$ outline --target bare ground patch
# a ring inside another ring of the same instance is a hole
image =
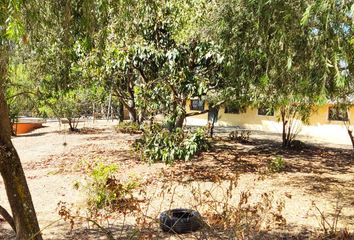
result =
[[[156,222],[159,212],[172,207],[195,207],[205,214],[202,207],[196,204],[193,189],[197,187],[204,191],[212,191],[216,198],[222,198],[221,189],[217,186],[224,186],[233,179],[238,178],[238,184],[232,193],[236,202],[242,192],[250,191],[251,195],[250,202],[257,202],[263,193],[273,193],[274,201],[284,200],[284,216],[287,221],[286,227],[260,233],[259,239],[306,239],[319,227],[318,212],[313,208],[313,203],[330,217],[333,217],[333,209],[341,192],[340,203],[343,208],[338,226],[353,230],[354,222],[353,214],[354,210],[353,194],[354,190],[354,158],[352,150],[334,148],[307,146],[307,148],[296,150],[282,150],[276,141],[251,139],[250,144],[243,144],[227,141],[215,141],[210,151],[201,154],[189,162],[178,162],[171,166],[165,166],[161,164],[148,164],[140,161],[130,147],[131,143],[137,136],[115,133],[111,127],[103,127],[97,132],[93,131],[86,134],[70,134],[69,144],[59,153],[50,154],[52,145],[48,145],[48,154],[41,153],[42,158],[35,158],[36,151],[27,156],[24,166],[42,228],[58,218],[56,202],[65,201],[82,206],[84,199],[76,194],[72,187],[74,179],[83,179],[85,170],[83,162],[99,159],[107,163],[115,163],[120,166],[118,176],[124,178],[133,172],[143,180],[143,192],[136,192],[137,196],[146,200],[141,207],[149,207],[145,214],[154,220],[150,228],[139,228],[140,234],[135,239],[180,239],[182,238],[161,233]],[[84,222],[77,225],[70,232],[70,224],[61,221],[44,230],[45,237],[49,239],[105,239],[105,234]],[[123,227],[121,221],[110,221],[111,230],[118,239],[127,239],[136,229],[136,216],[130,216]],[[19,139],[20,144],[29,149],[33,142],[50,143],[59,135],[47,128],[26,138]],[[282,172],[270,174],[267,168],[269,162],[277,156],[284,158],[286,165]],[[0,222],[0,235],[10,239],[11,233],[4,222]],[[205,233],[197,233],[197,235],[183,235],[182,239],[197,239]],[[0,201],[2,205],[6,199],[4,191],[0,189]],[[205,239],[221,239],[206,233]],[[30,139],[31,144],[24,139]],[[49,206],[48,201],[54,203]]]

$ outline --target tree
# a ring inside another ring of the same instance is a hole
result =
[[[28,65],[33,69],[31,77],[37,81],[40,86],[39,90],[42,109],[47,114],[49,112],[57,118],[67,117],[70,129],[75,132],[78,119],[82,113],[92,107],[94,95],[96,94],[100,87],[88,77],[85,69],[80,62],[95,46],[93,41],[95,28],[97,3],[90,1],[84,1],[68,0],[66,1],[46,1],[42,5],[37,18],[46,23],[38,22],[34,23],[36,26],[32,32],[31,39],[31,53]],[[82,86],[86,86],[84,90]]]
[[[336,103],[337,107],[346,109],[353,105],[354,87],[354,53],[353,45],[354,41],[353,20],[354,9],[352,1],[335,1],[327,0],[325,1],[310,1],[301,21],[302,25],[308,29],[312,52],[311,59],[312,64],[311,69],[318,77],[323,79],[323,87],[325,91],[325,95],[328,100]],[[347,128],[348,135],[354,148],[353,127],[349,118],[343,118],[344,124]]]
[[[18,55],[11,58],[8,69],[8,80],[5,87],[6,89],[6,100],[8,105],[11,122],[12,126],[15,123],[19,115],[30,115],[37,110],[37,105],[36,101],[37,97],[37,90],[34,82],[29,79],[28,76],[29,75],[26,69],[24,64],[20,61],[19,54],[14,53],[13,55]]]
[[[114,43],[109,46],[108,45],[104,51],[103,63],[100,72],[102,73],[100,76],[105,85],[107,89],[111,89],[113,94],[118,98],[120,103],[128,110],[131,122],[138,122],[138,118],[136,104],[134,89],[138,83],[138,77],[135,71],[132,60],[133,52],[133,48],[129,47],[121,48],[117,47]]]
[[[23,6],[20,1],[12,1],[2,0],[0,3],[0,172],[4,182],[12,213],[12,218],[4,208],[0,207],[0,214],[9,222],[16,234],[16,239],[29,239],[42,240],[35,211],[22,166],[18,154],[11,141],[11,127],[8,108],[5,95],[5,85],[8,80],[8,69],[9,59],[13,50],[13,46],[18,38],[23,34],[22,15]]]
[[[196,113],[186,113],[185,105],[188,98],[205,96],[211,90],[218,88],[222,79],[220,74],[220,70],[222,66],[223,57],[218,47],[211,42],[203,41],[196,36],[181,36],[184,29],[183,23],[186,17],[182,6],[173,2],[167,6],[161,5],[155,7],[153,12],[147,11],[146,15],[151,16],[141,24],[143,30],[141,34],[144,41],[144,47],[139,47],[133,59],[134,67],[140,75],[141,83],[136,87],[137,101],[140,109],[144,109],[149,115],[153,115],[157,113],[162,113],[166,116],[171,130],[182,127],[184,121],[186,117],[207,112],[207,110]]]
[[[216,37],[221,36],[219,41],[225,50],[226,62],[225,75],[231,90],[233,90],[240,105],[264,106],[274,111],[278,111],[282,126],[282,139],[284,148],[290,146],[296,134],[296,127],[299,120],[306,121],[313,106],[320,102],[325,93],[323,86],[323,78],[317,74],[313,61],[313,47],[310,40],[311,29],[302,25],[303,14],[306,10],[306,1],[252,1],[236,0],[234,1],[225,1],[218,4],[214,18],[216,23],[212,28]]]

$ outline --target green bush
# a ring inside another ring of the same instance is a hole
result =
[[[83,188],[87,195],[87,202],[89,209],[94,210],[103,209],[107,208],[114,209],[121,202],[132,197],[132,191],[139,186],[139,182],[135,179],[129,179],[128,181],[122,182],[115,178],[114,174],[118,171],[119,167],[115,164],[105,164],[101,162],[96,162],[91,165],[87,167],[87,177],[85,183],[74,185],[78,188]]]
[[[158,125],[159,126],[153,126],[150,130],[145,132],[142,138],[137,140],[134,144],[134,148],[141,153],[143,159],[145,159],[150,162],[157,162],[161,161],[167,164],[171,164],[175,160],[189,160],[196,154],[204,150],[207,150],[208,146],[207,136],[205,130],[200,128],[195,131],[191,133],[186,133],[181,129],[179,128],[172,132],[165,129]]]
[[[141,133],[142,132],[138,123],[132,122],[122,122],[115,126],[115,128],[116,132],[120,133],[137,134]]]
[[[272,172],[280,172],[284,170],[285,166],[285,162],[283,158],[284,157],[278,156],[275,159],[271,160],[268,164],[268,169]]]

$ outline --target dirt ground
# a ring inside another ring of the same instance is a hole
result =
[[[227,184],[233,179],[237,179],[237,187],[232,190],[233,202],[238,200],[242,192],[250,192],[250,202],[258,202],[264,192],[272,196],[273,202],[282,201],[284,205],[283,215],[286,220],[286,226],[276,235],[264,239],[277,239],[290,233],[295,236],[306,236],[306,233],[320,228],[319,210],[327,216],[328,221],[332,220],[336,204],[342,208],[337,228],[346,228],[350,231],[354,231],[354,155],[349,145],[337,145],[321,139],[301,138],[308,144],[300,150],[282,150],[279,146],[279,135],[256,132],[252,133],[250,142],[243,144],[222,140],[214,141],[210,150],[200,155],[190,162],[179,162],[172,166],[167,166],[160,163],[151,165],[140,161],[138,156],[130,148],[131,143],[137,136],[117,133],[112,129],[116,122],[100,121],[93,123],[81,123],[81,127],[87,128],[87,132],[72,134],[64,133],[65,126],[60,126],[56,123],[47,123],[46,127],[12,139],[20,155],[40,224],[45,239],[106,239],[96,232],[92,232],[85,224],[75,226],[73,233],[69,223],[59,219],[57,208],[60,201],[84,207],[85,195],[73,187],[76,181],[83,181],[83,162],[97,160],[119,164],[119,178],[126,179],[132,174],[145,183],[144,190],[151,206],[145,214],[156,217],[162,210],[178,207],[194,207],[203,212],[202,206],[198,206],[195,195],[195,188],[209,191],[222,201],[224,196],[219,187]],[[268,162],[280,155],[287,163],[283,172],[271,174],[267,170]],[[12,239],[13,234],[6,223],[0,219],[0,239]],[[2,179],[0,180],[0,205],[9,209]],[[167,235],[156,239],[188,239]],[[133,225],[135,220],[131,217],[125,223]],[[220,130],[217,137],[222,135]]]

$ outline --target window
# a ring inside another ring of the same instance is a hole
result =
[[[200,100],[196,99],[198,100],[191,100],[190,110],[203,111],[204,111],[204,101]]]
[[[348,112],[346,108],[334,107],[329,107],[328,118],[328,120],[342,121],[346,121],[349,120],[348,117]]]
[[[242,107],[242,108],[235,106],[225,106],[225,110],[224,112],[228,114],[236,114],[245,113],[246,111],[246,109]]]
[[[270,108],[263,107],[259,107],[261,108],[258,108],[258,115],[267,116],[274,116],[274,110]]]

